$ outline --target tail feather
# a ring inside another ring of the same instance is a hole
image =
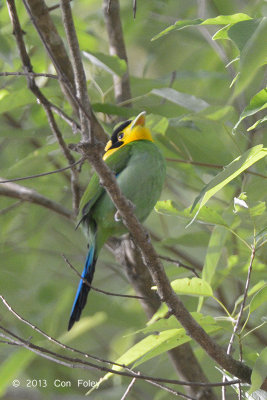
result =
[[[68,326],[68,330],[70,330],[74,324],[76,322],[80,319],[81,313],[86,304],[88,294],[90,290],[90,287],[84,283],[82,279],[81,279],[78,287],[74,301]],[[82,276],[90,285],[92,281],[95,269],[95,265],[97,260],[95,249],[95,245],[92,245],[88,253],[85,264]]]

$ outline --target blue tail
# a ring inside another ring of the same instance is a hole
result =
[[[68,326],[68,330],[72,329],[73,324],[80,319],[81,313],[86,303],[88,294],[90,290],[90,287],[84,283],[82,279],[81,279],[78,287],[73,305],[69,322]],[[95,252],[95,245],[93,244],[90,248],[86,260],[82,276],[90,285],[92,281],[95,269],[95,266],[97,258]]]

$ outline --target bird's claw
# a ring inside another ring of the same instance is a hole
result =
[[[119,211],[117,210],[114,216],[114,220],[117,222],[120,222],[121,221],[121,217]]]

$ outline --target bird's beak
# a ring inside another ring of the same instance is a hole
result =
[[[143,126],[145,125],[145,118],[146,112],[144,111],[140,113],[134,120],[131,125],[131,130],[136,126],[138,125]]]
[[[112,145],[112,141],[110,140],[109,140],[106,145],[104,150],[105,152],[109,150],[109,149]]]

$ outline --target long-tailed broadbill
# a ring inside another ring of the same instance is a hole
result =
[[[152,210],[161,193],[165,176],[165,160],[153,140],[150,130],[145,124],[145,112],[141,112],[134,120],[126,121],[118,126],[113,133],[105,148],[103,159],[116,176],[117,182],[123,194],[134,205],[134,213],[141,222],[145,220]],[[112,236],[121,235],[128,231],[117,216],[117,211],[109,196],[101,185],[97,174],[94,173],[81,199],[79,215],[79,221],[88,240],[89,249],[84,268],[73,305],[69,322],[68,331],[72,328],[73,324],[80,319],[81,313],[85,306],[93,277],[98,256],[105,242]],[[86,286],[85,280],[90,284]]]

